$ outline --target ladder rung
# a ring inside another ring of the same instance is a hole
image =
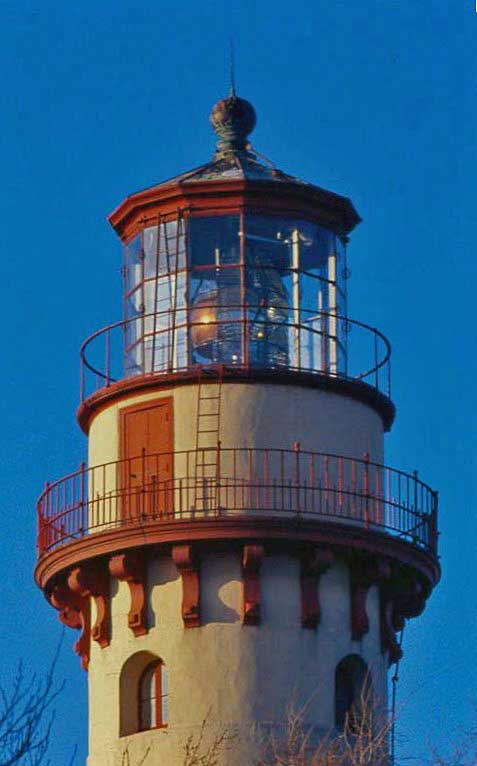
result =
[[[219,400],[220,398],[220,396],[212,396],[204,397],[206,396],[202,396],[200,397],[201,401],[215,400]]]
[[[213,433],[217,433],[217,429],[209,429],[205,430],[201,430],[197,432],[200,434],[206,434]]]

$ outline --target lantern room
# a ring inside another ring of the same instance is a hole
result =
[[[212,109],[211,122],[220,141],[210,163],[128,197],[108,218],[124,245],[123,287],[124,319],[90,338],[82,351],[85,375],[92,373],[98,387],[136,376],[178,373],[205,367],[221,366],[229,371],[299,372],[368,383],[389,398],[389,343],[378,331],[350,318],[347,313],[347,282],[346,245],[350,231],[361,221],[350,200],[285,174],[251,148],[247,137],[255,123],[255,113],[250,103],[233,95],[221,101]],[[351,351],[348,343],[351,330],[354,336]]]
[[[283,215],[256,215],[237,212],[225,215],[207,215],[173,218],[144,228],[125,247],[124,285],[126,332],[126,375],[134,375],[149,372],[172,372],[196,365],[218,364],[276,369],[286,368],[345,373],[347,360],[346,291],[346,250],[339,236],[315,222]]]

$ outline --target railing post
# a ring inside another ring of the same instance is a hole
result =
[[[343,512],[343,500],[344,478],[343,461],[343,457],[339,457],[338,460],[338,506],[340,510],[340,516]]]
[[[322,372],[326,374],[328,371],[328,344],[327,321],[327,315],[322,312],[321,315],[321,326],[322,348]]]
[[[378,391],[379,389],[378,362],[378,340],[377,329],[373,327],[374,343],[374,354],[375,376],[375,387]]]
[[[425,514],[418,507],[418,471],[415,469],[412,474],[413,478],[413,506],[414,518],[411,525],[414,533],[413,536],[413,543],[417,545],[419,544],[420,537],[424,537],[424,526]],[[410,498],[407,498],[407,506],[409,509]]]
[[[297,511],[299,514],[301,509],[300,496],[300,442],[295,440],[294,444],[295,460],[295,473],[296,495]]]
[[[106,384],[108,388],[110,384],[110,328],[108,328],[106,335],[105,363],[106,371],[105,369],[106,375]]]
[[[430,523],[430,547],[432,552],[437,556],[438,540],[437,513],[438,507],[438,492],[434,491],[432,494],[432,507]]]
[[[263,500],[264,506],[264,510],[266,511],[270,510],[269,505],[270,505],[269,484],[270,479],[269,476],[269,452],[267,448],[263,454],[263,468],[264,482],[265,488]]]
[[[80,400],[81,404],[84,400],[85,396],[85,367],[83,358],[81,356],[80,369]]]
[[[369,459],[370,457],[368,452],[365,452],[363,458],[364,456],[364,465],[363,486],[365,498],[364,517],[365,524],[365,528],[368,529],[369,525],[369,499],[370,501],[369,492]]]
[[[39,501],[37,506],[38,510],[38,522],[39,528],[38,545],[39,555],[48,547],[47,543],[48,537],[46,530],[48,529],[47,521],[45,521],[45,516],[43,515],[41,502]],[[45,482],[45,485],[43,495],[43,499],[46,499],[46,506],[47,510],[46,517],[48,520],[48,507],[49,497],[48,499],[49,482]]]
[[[216,515],[220,515],[220,496],[221,474],[221,441],[219,439],[216,446],[216,479],[215,496],[216,494],[215,509]]]
[[[248,372],[250,365],[250,331],[249,324],[248,307],[248,303],[245,303],[243,308],[244,314],[244,344],[243,353],[244,367]]]
[[[413,471],[414,489],[414,511],[417,515],[418,511],[418,472],[416,469]]]
[[[143,447],[141,451],[141,464],[141,487],[139,505],[138,512],[138,516],[144,517],[145,513],[146,505],[146,494],[145,496],[146,488],[145,484],[146,480],[146,467],[145,463],[146,455],[146,449]]]
[[[86,465],[85,461],[80,464],[81,479],[80,480],[80,502],[81,512],[83,515],[83,531],[88,529],[88,518],[87,509],[85,509],[85,501],[87,497],[85,483]]]

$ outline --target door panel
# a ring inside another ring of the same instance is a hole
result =
[[[121,410],[120,418],[121,468],[120,473],[121,515],[123,519],[153,519],[173,513],[173,402],[172,397],[158,401],[145,403]]]

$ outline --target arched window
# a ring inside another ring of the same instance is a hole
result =
[[[144,730],[168,726],[168,680],[167,667],[161,658],[148,651],[139,651],[130,656],[122,667],[119,680],[119,737],[128,736]]]
[[[361,728],[363,716],[366,712],[365,708],[372,706],[372,691],[369,673],[366,663],[358,654],[347,655],[338,665],[335,674],[335,724],[338,729],[343,730],[347,727],[350,731],[355,731]]]
[[[165,665],[160,659],[148,665],[143,672],[139,681],[138,697],[139,709],[138,714],[139,730],[142,731],[151,729],[164,727],[168,725],[169,716],[168,697],[168,673]]]

